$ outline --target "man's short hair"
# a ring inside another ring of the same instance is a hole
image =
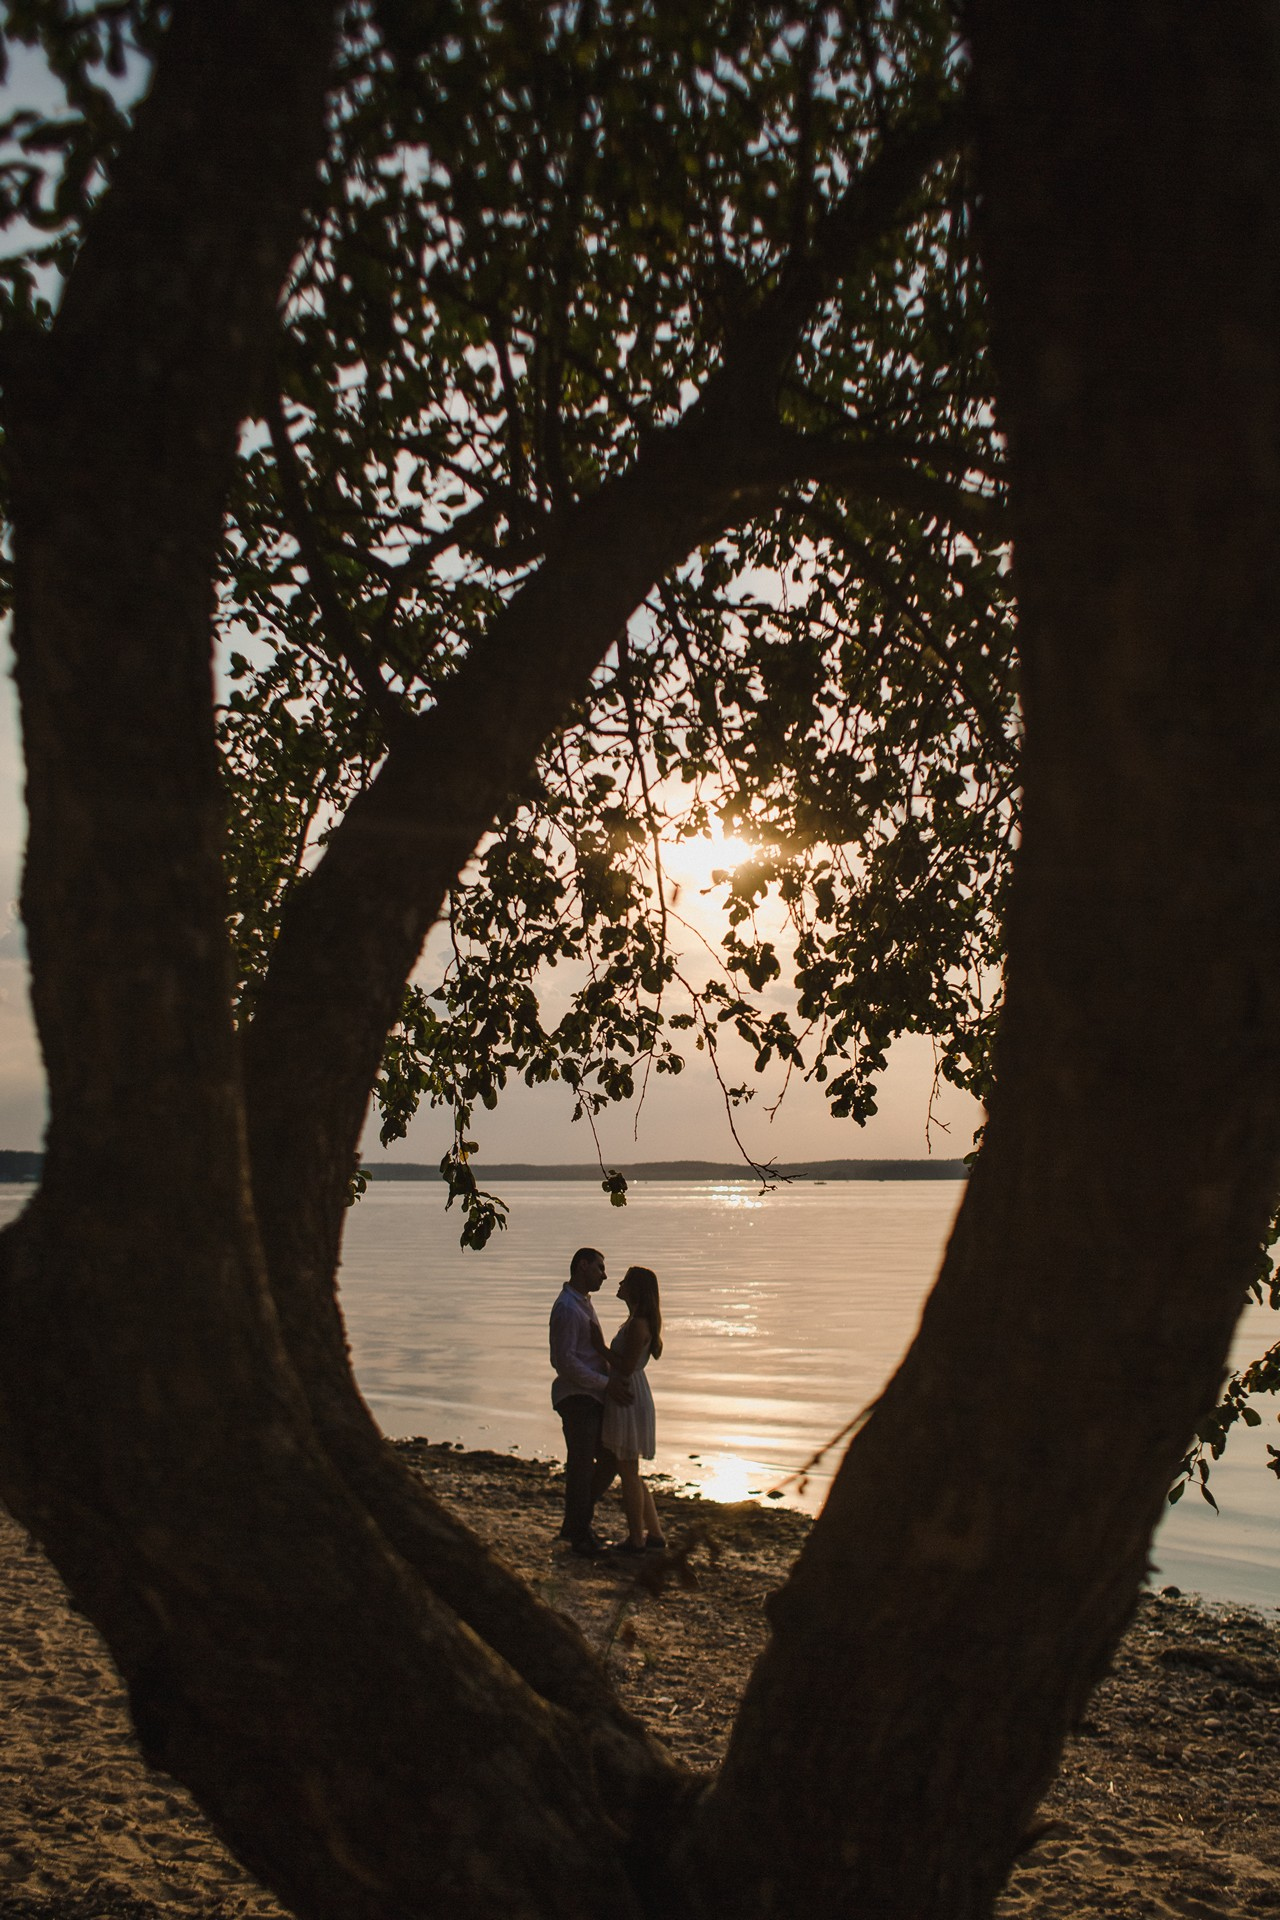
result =
[[[590,1247],[580,1247],[572,1256],[569,1269],[571,1280],[576,1280],[582,1270],[590,1263],[600,1260],[602,1256],[597,1249]]]

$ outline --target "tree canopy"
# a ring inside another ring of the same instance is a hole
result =
[[[566,1079],[583,1107],[634,1092],[638,1064],[676,1072],[682,1023],[709,1045],[729,1021],[759,1058],[803,1058],[795,1023],[752,1004],[781,961],[751,927],[754,901],[772,885],[795,910],[800,1022],[816,1027],[804,1065],[829,1081],[837,1111],[867,1114],[888,1038],[909,1025],[941,1035],[944,1069],[961,1084],[983,1084],[1013,793],[1012,645],[996,494],[999,461],[984,370],[969,216],[954,146],[935,131],[954,91],[955,46],[931,9],[866,23],[720,10],[625,17],[518,8],[442,10],[411,44],[395,37],[349,49],[323,206],[294,275],[263,441],[249,456],[232,511],[226,614],[260,644],[235,650],[227,732],[244,785],[238,895],[248,969],[313,836],[378,764],[405,711],[418,712],[521,593],[555,567],[560,532],[580,503],[643,471],[655,435],[708,421],[733,484],[690,521],[690,539],[612,643],[590,689],[500,811],[477,869],[451,891],[455,960],[434,1006],[412,989],[378,1081],[386,1138],[399,1133],[421,1092],[453,1105],[463,1143],[474,1102],[493,1102],[508,1073]],[[732,880],[724,974],[708,993],[680,999],[661,848],[715,819],[759,849]],[[870,214],[848,197],[857,164],[892,123],[900,178]],[[549,1028],[537,1005],[538,970],[576,956],[590,969],[568,1015]],[[262,862],[263,791],[294,794],[283,858]],[[461,1144],[451,1169],[482,1233],[491,1216],[472,1197]],[[910,157],[922,124],[943,155],[935,168]]]
[[[231,887],[246,1019],[266,978],[287,896],[406,728],[523,594],[549,575],[576,509],[654,466],[662,435],[679,428],[702,480],[671,553],[516,793],[501,795],[480,860],[450,888],[454,961],[434,1000],[411,987],[376,1084],[386,1139],[400,1135],[422,1094],[454,1108],[458,1144],[445,1168],[480,1240],[496,1218],[467,1169],[469,1116],[514,1074],[567,1081],[581,1111],[632,1094],[644,1072],[680,1070],[682,1028],[713,1052],[728,1025],[761,1066],[778,1057],[825,1081],[836,1113],[867,1117],[890,1039],[909,1028],[936,1036],[945,1077],[985,1092],[1002,952],[1002,902],[1016,812],[1016,700],[1001,479],[958,105],[960,51],[945,9],[610,9],[513,6],[351,11],[331,103],[329,149],[230,506],[220,606],[229,684],[221,730],[232,808]],[[37,7],[29,19],[79,86],[78,115],[15,121],[10,204],[56,226],[50,253],[64,270],[73,252],[86,145],[105,161],[123,126],[90,83],[93,60],[122,67],[129,13],[110,8],[72,37]],[[719,976],[684,993],[662,849],[715,823],[747,839],[754,854],[731,875]],[[538,1005],[539,971],[569,958],[588,967],[568,1014],[548,1025]],[[788,952],[756,930],[753,908],[772,889],[795,922]],[[763,1011],[755,996],[787,966],[796,1009]],[[64,171],[52,189],[35,158],[53,149]],[[20,264],[13,303],[34,298]]]

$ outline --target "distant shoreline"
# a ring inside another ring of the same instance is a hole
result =
[[[969,1170],[963,1159],[855,1159],[788,1163],[771,1168],[770,1176],[780,1181],[820,1182],[930,1180],[964,1180]],[[695,1160],[634,1163],[608,1169],[622,1173],[629,1183],[664,1181],[758,1183],[758,1173],[739,1162],[723,1163]],[[474,1170],[482,1183],[541,1182],[600,1182],[602,1174],[597,1164],[475,1163]],[[435,1164],[387,1161],[363,1164],[362,1171],[371,1182],[440,1181],[439,1169]],[[44,1157],[39,1151],[0,1150],[0,1184],[24,1184],[39,1181]]]
[[[825,1182],[904,1180],[954,1180],[966,1178],[969,1170],[963,1160],[900,1159],[823,1161],[779,1164],[768,1169],[771,1180]],[[607,1168],[622,1174],[629,1182],[666,1181],[759,1183],[759,1173],[740,1162],[724,1163],[690,1160],[635,1163]],[[473,1163],[473,1170],[481,1182],[556,1181],[600,1182],[603,1174],[597,1164]],[[387,1162],[366,1165],[361,1169],[371,1181],[437,1180],[441,1176],[434,1165]]]

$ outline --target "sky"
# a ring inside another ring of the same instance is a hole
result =
[[[831,1118],[820,1088],[793,1083],[779,1113],[770,1119],[761,1097],[735,1115],[737,1130],[753,1160],[781,1162],[858,1158],[926,1158],[954,1159],[969,1151],[980,1112],[975,1103],[951,1090],[936,1104],[934,1125],[927,1127],[933,1067],[928,1041],[908,1035],[895,1047],[876,1117],[865,1127]],[[711,1073],[700,1058],[677,1078],[654,1077],[637,1123],[634,1107],[604,1114],[596,1122],[606,1166],[646,1160],[708,1159],[728,1163],[737,1159],[737,1150],[726,1120],[723,1101]],[[571,1099],[563,1088],[513,1089],[497,1112],[480,1116],[474,1131],[484,1161],[591,1162],[596,1154],[586,1125],[570,1123]],[[448,1142],[447,1128],[421,1120],[388,1157],[413,1160],[436,1159]]]
[[[38,1146],[44,1119],[43,1075],[29,1008],[26,967],[16,902],[24,825],[17,706],[8,645],[2,644],[3,679],[0,683],[0,1147],[27,1148]]]

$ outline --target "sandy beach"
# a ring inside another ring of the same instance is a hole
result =
[[[1043,1807],[1044,1833],[1011,1882],[1001,1916],[1216,1916],[1280,1911],[1280,1617],[1170,1596],[1147,1596]],[[18,1527],[0,1511],[0,1920],[276,1916],[281,1910],[229,1857],[183,1789],[146,1768],[135,1749],[120,1683],[93,1629],[70,1609],[58,1577]],[[764,1638],[764,1601],[802,1544],[808,1521],[787,1510],[718,1507],[659,1490],[658,1501],[671,1540],[686,1542],[692,1585],[674,1579],[651,1593],[624,1566],[579,1561],[551,1543],[559,1518],[560,1485],[553,1468],[504,1456],[405,1441],[403,1451],[445,1499],[526,1577],[547,1603],[575,1619],[614,1677],[620,1693],[688,1767],[708,1770],[722,1753],[743,1681]]]

